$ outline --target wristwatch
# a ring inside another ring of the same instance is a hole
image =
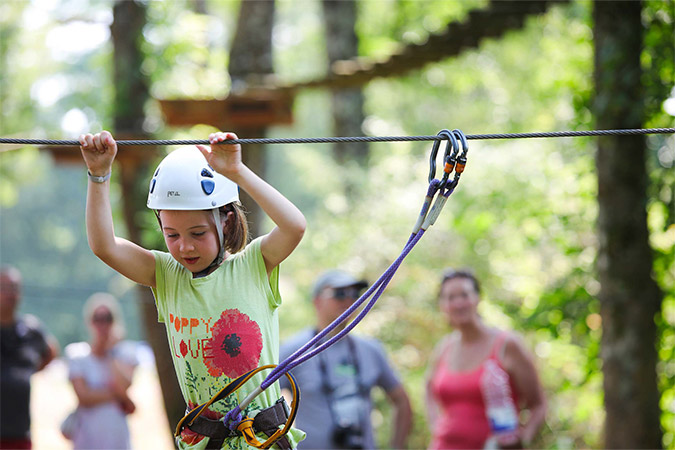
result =
[[[92,175],[88,170],[87,174],[90,180],[95,183],[103,183],[108,180],[111,176],[111,172],[104,176],[96,176]]]

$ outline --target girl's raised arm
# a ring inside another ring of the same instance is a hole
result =
[[[268,274],[285,259],[289,256],[299,243],[303,236],[306,228],[306,220],[300,210],[291,202],[242,163],[240,145],[224,145],[220,143],[227,139],[238,139],[234,133],[215,133],[208,136],[212,147],[198,146],[211,166],[217,171],[230,179],[244,189],[272,220],[277,226],[264,237],[261,243],[261,251],[265,261]]]
[[[117,145],[109,132],[104,131],[95,135],[89,134],[80,136],[81,151],[88,169],[89,176],[86,207],[86,226],[89,245],[95,255],[112,268],[131,280],[143,285],[155,287],[155,258],[151,252],[125,239],[115,236],[113,224],[109,193],[110,188],[109,181],[113,161],[117,152]]]

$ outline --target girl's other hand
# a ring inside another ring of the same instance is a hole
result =
[[[83,157],[90,173],[95,176],[104,176],[110,173],[113,161],[117,153],[117,145],[111,134],[107,131],[100,132],[102,133],[81,135],[79,139],[81,146],[80,146]]]
[[[200,145],[197,146],[205,157],[208,163],[219,173],[230,178],[237,175],[243,166],[241,154],[241,146],[238,144],[222,144],[227,140],[238,139],[236,134],[229,132],[219,132],[209,135],[210,148]]]

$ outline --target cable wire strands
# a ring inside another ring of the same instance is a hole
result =
[[[464,136],[468,140],[487,140],[510,139],[541,138],[577,137],[590,136],[615,136],[661,134],[675,134],[675,128],[650,128],[646,129],[624,129],[602,130],[572,131],[514,133],[486,134],[471,134]],[[257,138],[239,139],[226,141],[231,144],[305,144],[355,142],[392,142],[415,141],[436,141],[447,140],[447,137],[436,135],[421,135],[417,136],[370,136],[336,137],[296,138]],[[164,146],[197,145],[209,145],[209,141],[205,139],[198,140],[116,140],[118,146],[139,146],[143,145]],[[0,144],[40,145],[49,146],[79,146],[80,142],[75,140],[28,139],[11,138],[0,138]]]

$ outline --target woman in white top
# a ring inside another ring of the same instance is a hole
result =
[[[129,431],[126,416],[135,410],[135,406],[126,392],[131,384],[134,368],[138,364],[133,344],[122,342],[123,328],[118,302],[111,294],[97,293],[90,297],[84,307],[84,317],[90,330],[91,341],[71,344],[65,348],[69,362],[69,377],[78,399],[78,404],[76,426],[72,433],[74,449],[127,449],[131,448]]]

